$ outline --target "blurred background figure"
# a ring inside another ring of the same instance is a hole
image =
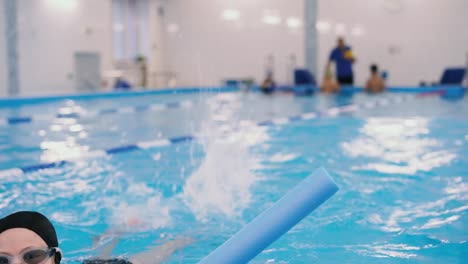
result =
[[[163,240],[157,240],[140,252],[130,255],[127,260],[120,257],[115,257],[114,250],[124,237],[128,237],[137,232],[145,232],[154,228],[151,225],[151,219],[143,219],[139,216],[130,213],[126,215],[122,215],[123,221],[120,225],[113,226],[107,229],[103,234],[93,237],[93,248],[98,252],[97,256],[83,261],[83,264],[152,264],[163,263],[173,255],[177,251],[194,242],[194,239],[188,237],[166,238]]]
[[[331,71],[327,71],[324,77],[324,79],[320,87],[321,92],[328,93],[338,93],[340,88],[339,85],[335,79],[334,80],[333,74]]]
[[[263,93],[268,94],[272,93],[275,89],[276,88],[276,84],[273,77],[273,73],[271,71],[267,73],[267,75],[260,88]]]
[[[117,90],[130,90],[132,87],[129,82],[127,82],[124,78],[120,77],[117,77],[115,82],[114,85],[114,89]]]
[[[341,36],[337,40],[337,46],[332,50],[330,54],[328,63],[326,67],[326,71],[330,71],[331,63],[334,62],[336,66],[336,72],[338,83],[341,85],[354,85],[354,76],[352,66],[356,59],[355,58],[350,47],[346,45],[344,40]]]
[[[175,252],[194,242],[194,240],[190,238],[181,238],[165,242],[162,245],[149,247],[144,251],[128,257],[128,259],[124,259],[119,257],[115,258],[112,257],[112,253],[115,248],[121,239],[117,238],[113,238],[111,242],[104,247],[101,251],[99,257],[87,259],[83,261],[83,264],[156,264],[163,263],[169,259]]]
[[[137,57],[136,61],[138,65],[140,72],[140,86],[144,88],[145,87],[147,87],[147,75],[148,69],[146,61],[146,58],[143,56],[141,55]]]
[[[366,92],[375,93],[383,92],[385,89],[385,83],[379,72],[378,66],[375,64],[371,64],[370,69],[371,75],[366,84],[365,89]]]

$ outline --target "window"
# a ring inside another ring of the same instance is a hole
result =
[[[149,1],[147,0],[113,0],[112,3],[113,49],[114,59],[118,61],[123,61],[134,60],[140,56],[148,57],[150,50]]]

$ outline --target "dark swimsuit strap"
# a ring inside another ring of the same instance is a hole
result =
[[[83,261],[82,263],[85,264],[132,264],[131,262],[126,259],[121,258],[109,259],[102,259],[96,258],[94,259],[88,259]]]

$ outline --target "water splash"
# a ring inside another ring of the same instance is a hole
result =
[[[204,220],[212,214],[221,214],[230,217],[239,216],[243,209],[247,207],[251,199],[250,187],[259,179],[252,171],[259,162],[254,154],[250,151],[250,147],[261,143],[268,139],[266,129],[256,126],[250,122],[241,121],[237,114],[242,105],[239,94],[221,94],[208,101],[209,109],[201,130],[198,136],[205,152],[205,157],[201,165],[193,174],[189,176],[183,187],[183,200],[198,220]]]
[[[277,163],[283,163],[291,161],[299,157],[299,155],[298,154],[290,153],[276,153],[278,154],[274,154],[270,159],[270,162]]]
[[[113,207],[109,221],[114,232],[142,232],[150,230],[154,230],[169,226],[171,223],[171,217],[169,212],[169,208],[165,203],[160,194],[155,194],[151,190],[146,202],[135,202],[129,203],[116,200],[110,201],[108,205],[112,205]],[[143,187],[143,191],[148,187]]]

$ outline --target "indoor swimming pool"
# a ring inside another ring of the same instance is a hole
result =
[[[285,93],[270,95],[252,92],[193,92],[172,94],[130,93],[121,96],[16,100],[0,104],[0,216],[20,209],[40,211],[50,217],[56,226],[65,263],[79,263],[82,259],[101,255],[116,241],[112,256],[128,257],[177,239],[188,242],[168,258],[166,263],[197,263],[317,168],[325,167],[341,189],[334,196],[254,259],[252,263],[462,263],[468,256],[468,96],[448,100],[437,94],[422,96],[415,93],[401,93],[301,96]]]

